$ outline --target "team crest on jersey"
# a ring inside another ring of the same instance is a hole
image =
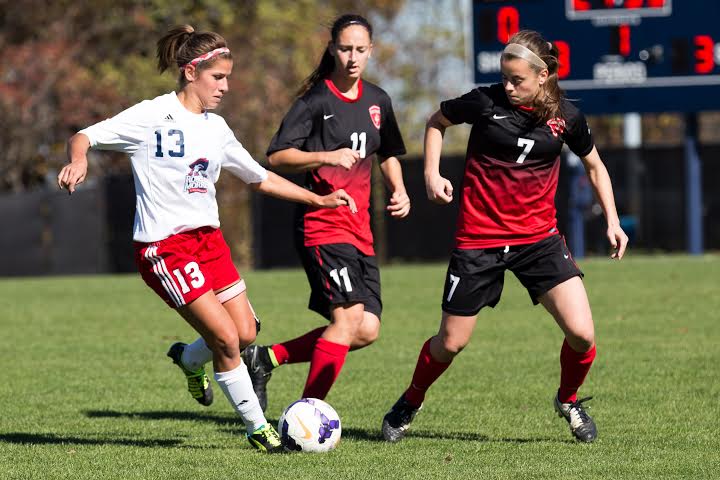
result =
[[[206,172],[209,164],[208,160],[204,158],[200,158],[189,165],[190,171],[186,174],[184,191],[188,193],[207,193],[207,187],[208,177]]]
[[[371,105],[373,106],[369,107],[369,111],[370,117],[374,125],[377,129],[380,129],[381,123],[381,110],[379,106],[377,105]]]
[[[549,126],[554,137],[558,138],[557,137],[565,131],[566,124],[564,119],[557,117],[549,120],[545,123]]]

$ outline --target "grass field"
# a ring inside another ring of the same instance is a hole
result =
[[[508,276],[502,302],[495,310],[483,310],[472,342],[432,389],[408,439],[392,446],[381,441],[379,431],[382,416],[408,383],[421,343],[436,331],[445,265],[385,267],[382,274],[385,309],[381,339],[367,350],[351,353],[339,380],[327,398],[343,419],[343,442],[332,454],[264,456],[250,449],[243,436],[244,428],[216,387],[216,402],[209,408],[200,407],[186,395],[183,378],[164,353],[171,342],[194,339],[194,333],[134,275],[0,280],[0,349],[3,369],[0,426],[0,479],[61,479],[382,478],[549,478],[647,479],[720,477],[720,257],[630,257],[619,263],[597,258],[582,263],[596,323],[598,358],[580,395],[593,395],[590,412],[598,424],[599,440],[591,446],[574,442],[565,423],[553,413],[550,402],[558,381],[559,330],[541,307],[533,307],[514,277]],[[264,323],[259,342],[282,341],[321,323],[321,319],[305,309],[308,286],[301,270],[246,273],[251,298]],[[276,421],[283,407],[301,394],[308,366],[291,364],[276,371],[269,386],[269,419]]]

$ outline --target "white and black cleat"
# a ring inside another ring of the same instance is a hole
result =
[[[384,439],[389,442],[399,442],[405,435],[415,417],[423,406],[415,407],[409,404],[405,399],[403,394],[384,417],[382,425],[382,431]]]
[[[593,442],[597,436],[597,429],[593,419],[588,414],[582,403],[589,400],[593,397],[586,397],[571,403],[560,403],[556,395],[554,399],[554,406],[559,416],[564,418],[568,422],[571,432],[579,441],[587,443]]]

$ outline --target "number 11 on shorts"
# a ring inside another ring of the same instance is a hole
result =
[[[344,267],[339,270],[339,275],[338,273],[338,269],[334,269],[330,271],[330,275],[337,285],[342,288],[341,279],[343,280],[344,286],[346,292],[352,292],[352,287],[349,276],[347,267]]]
[[[449,280],[451,283],[451,287],[447,297],[447,302],[450,302],[453,295],[458,284],[460,280],[460,277],[450,274],[449,275]]]

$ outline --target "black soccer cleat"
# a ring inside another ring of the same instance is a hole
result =
[[[267,405],[267,391],[266,386],[271,377],[273,366],[270,362],[266,360],[268,356],[265,350],[270,347],[254,345],[249,345],[242,353],[242,358],[247,367],[253,388],[260,404],[262,411],[265,412]]]
[[[554,399],[554,406],[559,416],[564,418],[570,426],[571,433],[575,436],[577,440],[587,443],[593,442],[597,436],[597,429],[593,419],[586,412],[583,402],[590,400],[593,397],[588,397],[569,403],[560,403],[556,395]]]
[[[406,432],[409,428],[411,423],[422,407],[415,407],[409,404],[403,394],[384,417],[382,425],[382,431],[384,439],[389,442],[398,442],[405,436]]]
[[[205,371],[204,367],[200,367],[198,370],[194,371],[189,370],[182,364],[181,359],[182,354],[186,345],[185,343],[177,342],[171,346],[167,354],[182,371],[186,378],[189,393],[196,401],[202,405],[207,406],[211,405],[213,401],[213,393],[210,381]]]

